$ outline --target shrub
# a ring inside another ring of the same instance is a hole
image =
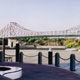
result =
[[[79,50],[80,48],[80,46],[77,46],[76,49]]]
[[[78,44],[75,42],[71,42],[67,44],[66,47],[68,48],[72,48],[77,47]]]
[[[66,40],[68,41],[64,41],[64,45],[66,45],[70,43],[71,42],[73,41],[70,40]]]

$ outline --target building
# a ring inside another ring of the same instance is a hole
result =
[[[15,47],[16,45],[17,40],[15,39],[8,39],[8,46],[11,48]]]

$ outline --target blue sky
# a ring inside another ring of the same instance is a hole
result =
[[[80,25],[80,0],[0,0],[0,29],[1,29],[5,26],[11,22],[16,22],[26,28],[34,31],[48,31],[61,30],[68,29],[74,27],[78,25]]]

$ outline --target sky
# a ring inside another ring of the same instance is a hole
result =
[[[80,0],[0,0],[0,29],[1,29],[11,22],[15,22],[28,29],[34,31],[51,31],[60,30],[64,30],[80,25]]]

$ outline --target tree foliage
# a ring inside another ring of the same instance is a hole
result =
[[[61,46],[66,46],[68,48],[75,48],[76,47],[80,48],[80,44],[80,40],[76,38],[56,38],[42,37],[37,38],[31,37],[33,38],[19,38],[19,42],[24,45],[23,43],[25,43],[27,45],[51,45],[56,46],[54,45]],[[79,47],[78,47],[78,46],[79,46]]]

